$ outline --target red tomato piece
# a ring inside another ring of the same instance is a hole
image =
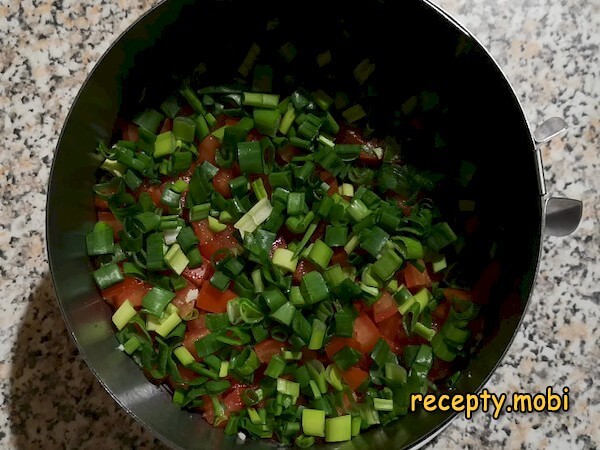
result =
[[[349,338],[333,337],[325,347],[325,351],[330,360],[334,355],[342,349],[347,346],[359,351],[362,351],[362,347],[361,343],[354,338]]]
[[[331,260],[331,265],[339,264],[342,267],[349,267],[350,265],[348,261],[348,256],[346,252],[343,248],[334,248],[334,253]]]
[[[200,251],[203,257],[210,260],[211,256],[218,250],[222,248],[232,249],[238,247],[239,243],[234,235],[235,229],[230,224],[224,232],[214,233],[210,231],[207,220],[203,220],[201,221],[192,223],[195,233],[199,240]]]
[[[138,130],[138,126],[136,124],[132,123],[127,123],[124,127],[122,131],[123,140],[137,142],[139,138]]]
[[[293,280],[295,284],[299,284],[304,276],[308,273],[316,270],[316,266],[310,262],[306,260],[301,260],[298,264],[295,272],[293,276]]]
[[[196,307],[209,312],[217,313],[226,312],[227,310],[227,305],[228,301],[239,296],[234,291],[227,289],[223,292],[214,287],[210,282],[207,282],[202,285],[197,301],[196,299]]]
[[[246,407],[242,399],[242,395],[245,390],[249,387],[245,385],[240,385],[235,387],[228,395],[224,397],[223,402],[225,409],[226,414],[228,415],[231,413],[240,411]]]
[[[363,382],[367,379],[369,375],[368,372],[364,371],[359,368],[355,367],[350,367],[348,370],[342,373],[342,377],[348,385],[350,389],[354,391],[360,387]]]
[[[229,181],[236,177],[231,169],[220,169],[217,173],[213,178],[212,183],[216,191],[226,198],[232,198],[231,190],[229,185]]]
[[[194,344],[197,340],[202,338],[209,334],[210,334],[210,329],[206,328],[204,315],[202,313],[198,318],[187,322],[187,327],[185,335],[183,344],[186,349],[198,360],[198,355]]]
[[[257,344],[253,348],[259,360],[263,363],[267,363],[270,361],[271,357],[282,352],[286,345],[283,343],[271,338],[268,338]]]
[[[101,199],[97,194],[94,198],[94,202],[96,210],[102,210],[106,211],[110,210],[108,205],[107,200]]]
[[[203,411],[202,415],[205,420],[211,425],[215,424],[214,423],[215,416],[214,409],[212,402],[211,397],[207,395],[203,395],[205,396],[202,396],[203,404],[202,409],[203,407]]]
[[[182,318],[190,317],[190,315],[194,309],[195,305],[196,298],[193,299],[194,289],[198,295],[198,287],[188,281],[186,287],[183,288],[175,292],[176,295],[172,301],[172,302],[179,310],[179,316]],[[189,302],[188,300],[188,295],[192,298]]]
[[[398,341],[398,336],[401,331],[403,332],[402,325],[402,320],[400,315],[396,310],[395,314],[382,321],[378,323],[378,327],[382,336],[386,341],[390,347],[395,353],[399,353],[400,347]]]
[[[251,130],[250,131],[247,136],[247,141],[255,142],[260,140],[263,139],[264,135],[259,132],[255,128]],[[291,157],[290,160],[291,162]]]
[[[354,320],[354,329],[353,338],[360,343],[362,353],[370,353],[376,344],[380,337],[379,330],[367,315],[363,313]]]
[[[214,274],[214,270],[211,264],[205,260],[201,266],[197,268],[193,269],[186,268],[182,273],[182,276],[192,283],[199,287]]]
[[[164,132],[172,131],[173,124],[173,120],[170,118],[166,118],[163,122],[163,123],[159,132],[159,134],[166,133]]]
[[[408,289],[427,287],[431,286],[431,281],[426,268],[422,273],[413,265],[408,263],[403,271],[403,274],[406,286]],[[423,260],[418,260],[419,264],[423,265]]]
[[[274,253],[276,249],[281,248],[286,249],[287,247],[287,243],[285,239],[281,236],[280,236],[275,239],[270,251],[270,256],[272,259]]]
[[[128,299],[132,305],[137,308],[141,307],[143,297],[152,289],[150,284],[132,277],[125,276],[124,280],[102,291],[103,298],[107,301],[116,309],[120,307]]]
[[[380,298],[373,306],[373,311],[374,321],[378,323],[392,316],[398,312],[398,307],[395,301],[389,292],[385,291]]]
[[[214,136],[208,135],[199,145],[198,150],[199,154],[198,156],[197,163],[200,164],[206,161],[210,162],[211,164],[215,164],[216,153],[218,148],[220,147],[220,143],[219,139]]]

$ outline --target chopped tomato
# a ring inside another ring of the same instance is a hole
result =
[[[124,280],[102,291],[102,295],[115,309],[119,308],[127,299],[135,307],[141,307],[143,297],[152,289],[150,284],[132,277],[125,276]]]
[[[434,381],[439,380],[445,378],[450,374],[452,366],[451,363],[446,362],[438,358],[434,358],[432,366],[430,371],[428,375],[431,380]]]
[[[161,134],[172,130],[173,124],[173,120],[169,118],[166,118],[163,122],[162,126],[159,132],[159,134]]]
[[[404,332],[402,325],[402,320],[400,315],[396,310],[396,313],[384,320],[378,323],[378,327],[382,336],[386,341],[394,353],[398,353],[400,350],[400,345],[398,341],[399,333]]]
[[[209,135],[199,144],[198,151],[199,153],[197,161],[199,165],[200,164],[205,161],[215,164],[216,153],[218,148],[220,147],[220,143],[219,139],[214,136]]]
[[[101,199],[97,194],[94,198],[94,202],[96,210],[102,210],[106,211],[110,209],[109,208],[107,200]]]
[[[293,280],[295,284],[299,284],[304,276],[308,273],[312,271],[316,270],[316,266],[310,262],[306,260],[301,260],[298,264],[295,272],[293,276]]]
[[[358,389],[362,384],[369,376],[368,372],[362,370],[356,367],[350,367],[348,370],[342,373],[342,377],[352,391]]]
[[[328,191],[328,195],[333,195],[334,193],[338,193],[338,187],[339,187],[338,183],[337,178],[332,175],[332,174],[325,170],[320,170],[319,175],[320,179],[326,183],[329,184],[330,187]]]
[[[359,159],[363,164],[368,165],[376,165],[380,164],[382,160],[381,161],[371,148],[370,150],[364,151],[366,150],[361,150],[359,155]]]
[[[181,365],[178,365],[177,368],[182,378],[185,382],[189,382],[194,380],[198,378],[198,374],[190,369],[187,368]]]
[[[336,137],[336,142],[343,144],[353,144],[364,145],[368,142],[362,135],[360,131],[345,124],[341,124],[340,129]]]
[[[216,191],[226,198],[231,198],[232,195],[229,183],[235,176],[232,170],[228,169],[220,169],[217,173],[213,178],[212,183]]]
[[[228,395],[224,397],[223,402],[225,408],[225,412],[228,416],[231,413],[240,411],[246,407],[242,399],[242,395],[245,390],[249,387],[245,385],[240,385],[235,387]]]
[[[192,283],[199,287],[214,274],[214,270],[211,264],[205,260],[201,266],[197,268],[193,269],[186,268],[182,273],[182,276]]]
[[[377,302],[373,306],[373,311],[374,321],[378,323],[392,316],[398,312],[398,307],[395,301],[389,292],[385,291],[384,290],[383,294]]]
[[[362,347],[361,343],[354,338],[349,338],[333,337],[325,347],[325,351],[328,357],[332,359],[334,355],[342,349],[347,346],[359,351],[362,351]]]
[[[166,184],[167,183],[159,184],[161,185],[155,184],[151,184],[145,183],[140,187],[138,192],[146,192],[149,194],[152,201],[156,207],[161,208],[166,211],[168,211],[168,207],[162,204],[161,200]]]
[[[275,239],[270,251],[270,256],[272,259],[274,253],[276,249],[281,248],[286,249],[287,247],[287,243],[285,239],[281,236],[280,236]]]
[[[111,212],[98,211],[98,220],[106,223],[112,227],[113,231],[114,238],[118,240],[118,233],[123,230],[123,223],[116,218]]]
[[[451,301],[455,299],[469,301],[471,301],[471,292],[463,290],[450,288],[445,288],[443,291],[446,300]]]
[[[295,147],[289,145],[278,151],[276,155],[276,162],[281,165],[285,165],[285,163],[290,163],[295,156],[301,153],[299,149]]]
[[[408,263],[403,271],[403,274],[406,286],[408,289],[427,287],[431,286],[431,281],[426,268],[422,273],[413,265]],[[419,264],[423,265],[423,260],[418,260]]]
[[[139,138],[138,130],[138,126],[136,124],[132,123],[128,123],[124,126],[123,131],[123,140],[137,142]]]
[[[187,327],[183,343],[184,347],[198,360],[198,355],[194,344],[197,340],[202,338],[209,334],[210,334],[210,330],[206,327],[204,315],[200,315],[198,318],[187,322]]]
[[[207,395],[203,395],[205,396],[202,396],[203,404],[202,409],[203,407],[203,413],[202,415],[207,422],[211,425],[215,424],[214,423],[215,416],[214,409],[212,402],[211,397]]]
[[[349,267],[350,265],[348,261],[348,256],[346,252],[343,248],[334,248],[334,253],[331,260],[331,265],[339,264],[342,267]]]
[[[283,343],[271,338],[267,338],[254,346],[254,350],[259,360],[263,363],[267,363],[270,361],[271,357],[282,352],[285,347],[285,343]]]
[[[255,128],[251,130],[250,131],[247,136],[247,141],[255,142],[256,141],[261,141],[259,140],[263,139],[264,135],[259,132]],[[291,162],[291,157],[290,160]]]
[[[234,235],[235,229],[230,224],[225,231],[218,233],[213,233],[208,226],[208,220],[197,221],[192,223],[195,233],[199,240],[200,250],[203,257],[209,259],[218,250],[222,248],[236,248],[239,244]]]
[[[227,289],[223,292],[214,287],[210,282],[207,282],[202,285],[199,295],[196,301],[196,307],[209,312],[218,313],[227,312],[227,305],[228,301],[239,296],[234,291]]]
[[[364,353],[370,353],[376,344],[380,337],[380,334],[378,329],[368,316],[364,312],[354,320],[354,329],[353,338],[358,341],[361,347],[360,351]]]
[[[176,295],[172,301],[172,302],[179,310],[179,316],[182,318],[190,317],[190,313],[191,314],[195,306],[195,301],[197,297],[198,293],[198,287],[188,281],[186,287],[183,288],[175,292]],[[188,302],[188,297],[191,299]]]

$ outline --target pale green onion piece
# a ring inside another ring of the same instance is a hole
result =
[[[265,221],[269,218],[273,209],[272,205],[270,203],[268,198],[264,198],[260,200],[246,213],[234,224],[234,227],[239,230],[243,237],[245,233],[252,233]]]
[[[182,365],[186,367],[190,365],[195,362],[195,360],[193,356],[185,347],[182,346],[177,348],[173,351],[174,354],[181,363]]]
[[[112,321],[119,331],[125,327],[125,326],[137,313],[129,300],[125,300],[121,306],[116,310],[112,317]]]
[[[330,418],[325,419],[325,442],[338,442],[347,441],[351,439],[352,423],[352,419],[351,415],[345,415],[340,417]]]
[[[345,252],[348,254],[352,253],[360,243],[360,240],[358,236],[353,236],[344,247]]]
[[[174,243],[167,252],[164,259],[168,266],[179,276],[185,269],[190,262],[178,243]]]
[[[156,333],[163,337],[165,337],[178,325],[182,322],[182,320],[178,313],[174,313],[169,315],[165,321],[156,329]]]
[[[278,248],[274,251],[272,260],[273,264],[278,267],[284,271],[291,272],[295,272],[298,262],[298,258],[294,256],[294,252],[287,249],[282,248]]]
[[[218,233],[223,231],[227,228],[226,224],[221,223],[215,218],[211,216],[208,217],[208,222],[210,231],[214,233]]]
[[[325,411],[314,409],[304,408],[302,411],[302,427],[304,435],[312,436],[325,437]]]

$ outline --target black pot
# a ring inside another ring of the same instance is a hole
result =
[[[217,83],[235,72],[253,41],[265,39],[265,22],[279,18],[272,42],[292,42],[299,52],[292,65],[274,69],[293,73],[296,79],[287,82],[333,89],[342,86],[353,89],[352,69],[366,57],[377,66],[370,80],[375,94],[367,100],[374,109],[372,120],[379,132],[403,136],[407,158],[415,165],[453,174],[464,159],[479,167],[468,191],[450,190],[435,194],[437,203],[451,212],[465,195],[476,202],[480,229],[467,243],[467,256],[461,263],[461,276],[472,282],[486,266],[500,267],[485,311],[486,325],[481,340],[462,369],[470,375],[461,378],[458,391],[475,392],[486,382],[505,353],[523,317],[537,270],[546,211],[549,215],[545,230],[564,235],[574,230],[581,215],[581,203],[564,199],[551,199],[548,209],[539,150],[535,141],[546,141],[565,124],[557,118],[541,127],[534,140],[516,96],[495,62],[469,32],[429,1],[364,1],[348,3],[304,1],[299,5],[269,1],[249,2],[234,0],[166,1],[149,12],[124,33],[102,58],[84,84],[66,121],[54,160],[47,205],[48,250],[56,290],[65,320],[84,358],[109,393],[126,410],[168,444],[181,448],[232,448],[237,442],[209,425],[199,416],[178,410],[165,390],[150,383],[131,359],[119,350],[110,319],[111,309],[100,297],[91,278],[92,267],[85,251],[85,235],[96,222],[92,192],[98,162],[93,151],[99,141],[109,143],[117,116],[129,116],[146,104],[155,104],[179,84],[171,75],[189,73],[201,62],[207,65],[209,77]],[[381,429],[365,433],[348,443],[324,446],[328,448],[404,448],[424,443],[448,425],[454,414],[419,412]],[[433,92],[438,100],[419,131],[404,129],[394,121],[396,109],[414,94],[424,104]],[[333,72],[326,76],[315,67],[315,54],[331,49]],[[247,442],[244,448],[264,448],[265,442]],[[494,258],[490,258],[491,243],[496,241]]]

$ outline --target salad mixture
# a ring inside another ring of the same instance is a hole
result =
[[[197,91],[186,85],[157,108],[146,110],[121,127],[122,139],[98,149],[103,161],[95,190],[98,221],[86,239],[88,254],[95,258],[94,278],[104,297],[111,305],[120,348],[137,362],[151,380],[168,385],[176,406],[202,413],[207,422],[241,438],[272,438],[304,448],[320,442],[344,442],[373,426],[384,425],[408,413],[410,395],[450,386],[461,375],[448,364],[464,351],[477,310],[468,291],[453,288],[444,279],[453,257],[457,237],[426,195],[436,181],[403,162],[395,139],[367,139],[356,125],[367,115],[360,105],[348,105],[343,96],[301,89],[282,95],[245,91],[236,87],[206,87]]]

